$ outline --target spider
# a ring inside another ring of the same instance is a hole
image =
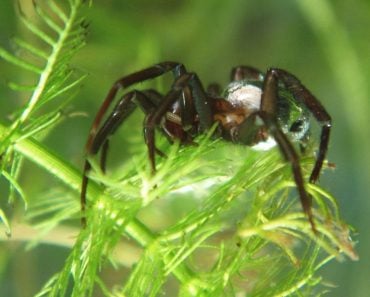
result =
[[[143,131],[152,173],[156,171],[155,155],[165,156],[155,145],[155,131],[160,130],[171,142],[176,140],[185,145],[193,143],[194,137],[209,129],[218,122],[218,135],[227,141],[246,145],[265,150],[277,145],[286,161],[290,163],[302,207],[314,232],[315,228],[311,207],[312,201],[306,190],[297,152],[291,142],[299,142],[302,150],[310,132],[309,117],[311,113],[321,126],[321,136],[316,161],[309,179],[310,184],[318,180],[328,147],[332,119],[323,106],[293,74],[278,68],[269,68],[265,74],[254,67],[246,66],[237,66],[231,70],[231,81],[222,95],[219,84],[212,84],[205,90],[196,73],[187,71],[182,63],[166,61],[152,66],[118,79],[112,86],[94,119],[85,148],[87,156],[96,155],[101,151],[100,167],[105,172],[109,138],[138,106],[146,116],[144,122]],[[109,108],[119,91],[141,82],[161,76],[169,72],[173,73],[174,81],[169,91],[163,95],[152,89],[139,91],[135,89],[124,93],[110,113],[106,116]],[[81,192],[81,210],[84,215],[86,205],[86,194],[88,183],[88,173],[91,169],[91,164],[86,157],[83,173]],[[86,218],[82,215],[82,226],[86,225]]]

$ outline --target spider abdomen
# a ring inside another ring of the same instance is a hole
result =
[[[224,95],[224,99],[214,99],[213,102],[214,116],[214,120],[219,122],[225,131],[231,132],[229,130],[239,125],[252,113],[260,109],[261,97],[262,93],[261,89],[253,85],[247,83],[243,81],[237,81],[230,83],[227,87]]]
[[[225,99],[229,102],[235,107],[240,107],[245,109],[251,112],[256,111],[260,109],[262,92],[261,88],[243,81],[237,81],[229,84],[226,90],[225,95]]]

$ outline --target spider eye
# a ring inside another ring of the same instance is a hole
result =
[[[291,126],[289,130],[291,132],[300,132],[302,130],[303,126],[303,122],[302,120],[298,120],[294,122]]]

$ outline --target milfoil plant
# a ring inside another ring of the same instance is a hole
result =
[[[0,219],[5,233],[2,240],[21,240],[34,247],[47,243],[68,248],[69,253],[59,271],[51,276],[36,296],[159,296],[163,294],[186,296],[318,296],[325,290],[318,270],[332,259],[346,256],[352,259],[357,257],[351,243],[349,227],[341,220],[335,198],[319,186],[307,183],[306,188],[313,199],[313,212],[316,228],[315,233],[299,203],[290,167],[282,158],[278,150],[259,152],[212,137],[212,130],[196,139],[197,145],[183,147],[176,143],[169,145],[165,139],[159,138],[157,144],[167,157],[157,159],[157,172],[152,176],[145,149],[108,174],[103,174],[94,158],[90,158],[93,170],[89,173],[90,181],[87,191],[88,205],[86,212],[87,224],[84,229],[80,225],[81,216],[79,198],[81,187],[82,168],[77,167],[46,145],[44,141],[58,124],[71,118],[71,99],[81,100],[77,93],[86,74],[72,66],[72,58],[86,43],[87,22],[84,17],[88,4],[81,0],[33,2],[37,18],[33,20],[18,8],[19,19],[29,34],[28,38],[14,38],[15,51],[0,48],[0,57],[12,64],[27,78],[26,83],[10,82],[8,86],[25,97],[24,103],[7,118],[0,121],[1,176],[8,184],[7,198],[1,195]],[[43,168],[49,177],[60,181],[44,195],[29,197],[19,178],[26,162]],[[311,156],[316,144],[312,144],[300,161],[306,181],[316,159]],[[22,200],[26,211],[21,218],[13,216],[4,206],[18,201]],[[108,267],[124,271],[120,279],[109,280],[103,271]],[[325,162],[325,170],[332,166]]]

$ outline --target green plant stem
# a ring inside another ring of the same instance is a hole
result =
[[[15,150],[32,162],[43,168],[72,189],[78,192],[80,191],[82,174],[78,169],[64,160],[54,152],[53,152],[42,144],[31,138],[27,138],[16,142],[14,145]],[[155,234],[141,222],[138,219],[134,218],[125,226],[125,232],[144,248],[157,239],[156,238]],[[194,279],[194,274],[185,264],[180,264],[174,269],[173,273],[182,284],[189,283]],[[96,197],[107,194],[103,193],[103,188],[93,181],[90,181],[87,193],[87,197]],[[4,125],[0,124],[0,135],[6,135],[8,129]],[[163,258],[164,263],[170,261],[172,255],[169,255]],[[14,139],[19,139],[21,136],[18,132],[13,135]],[[192,287],[191,290],[197,290],[197,288]]]
[[[77,235],[80,230],[78,227],[62,226],[57,226],[45,234],[40,235],[40,230],[31,225],[11,221],[12,231],[11,237],[7,238],[0,235],[0,242],[5,244],[11,242],[23,242],[28,243],[34,241],[37,237],[37,242],[42,244],[62,247],[70,249],[74,246]],[[121,265],[128,268],[132,267],[139,259],[142,253],[142,249],[133,244],[128,241],[124,241],[117,244],[114,255],[114,260]]]

